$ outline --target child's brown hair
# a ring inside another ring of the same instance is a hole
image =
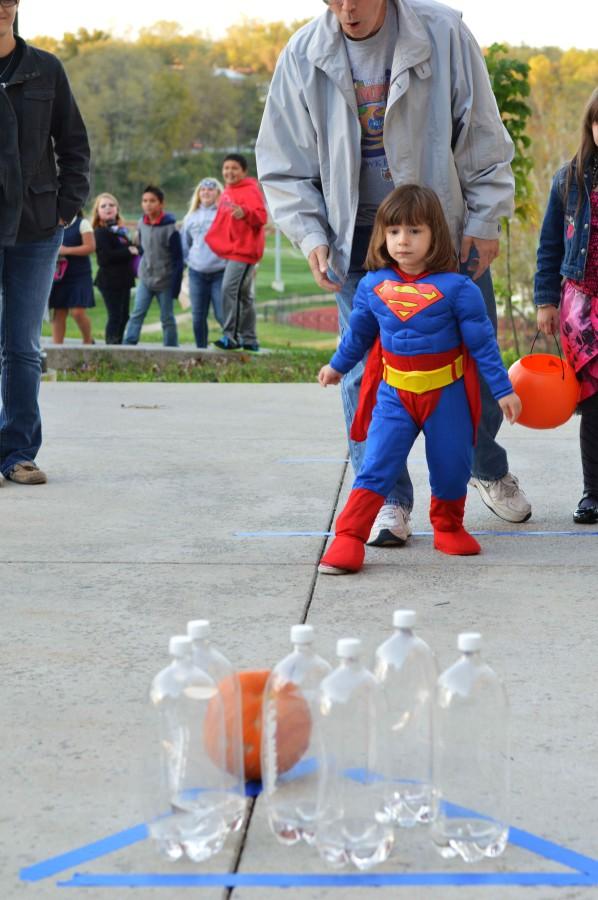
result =
[[[413,184],[407,184],[396,188],[383,200],[377,211],[364,268],[370,271],[397,265],[389,254],[386,244],[386,228],[398,225],[407,225],[411,226],[428,225],[432,233],[430,250],[425,263],[426,272],[458,271],[457,256],[446,219],[439,200],[435,192],[428,188]]]

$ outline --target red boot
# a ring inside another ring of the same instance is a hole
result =
[[[465,503],[465,496],[457,500],[442,500],[432,496],[430,507],[430,518],[434,531],[434,547],[441,552],[452,555],[477,555],[481,550],[479,543],[462,527]]]
[[[345,574],[349,572],[357,572],[362,566],[365,554],[365,542],[369,536],[372,525],[384,500],[381,495],[367,489],[359,488],[351,490],[347,504],[337,519],[335,537],[320,563],[318,571],[323,574]]]

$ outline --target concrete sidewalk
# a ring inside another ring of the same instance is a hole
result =
[[[363,572],[342,578],[318,577],[316,566],[340,495],[341,504],[352,480],[346,466],[339,391],[309,385],[45,384],[41,386],[45,433],[39,463],[49,474],[48,486],[26,487],[7,483],[0,489],[3,652],[0,667],[4,692],[4,800],[0,830],[0,898],[57,898],[74,873],[331,873],[307,847],[283,848],[268,834],[261,800],[254,802],[247,831],[207,865],[166,864],[145,840],[96,859],[71,860],[65,870],[35,882],[19,881],[18,870],[125,830],[144,820],[141,773],[151,748],[146,699],[150,679],[167,661],[167,639],[191,618],[211,618],[216,642],[239,668],[267,668],[288,651],[288,626],[306,620],[316,626],[320,653],[333,660],[336,637],[354,634],[363,638],[368,655],[389,632],[393,608],[406,605],[418,610],[420,634],[435,648],[442,669],[456,658],[456,633],[475,628],[484,634],[487,659],[506,679],[512,706],[512,825],[582,854],[598,858],[598,698],[595,684],[598,539],[592,529],[575,528],[570,515],[581,491],[577,419],[552,433],[505,426],[500,437],[534,506],[533,519],[514,527],[492,516],[473,491],[468,504],[467,526],[481,532],[482,556],[450,559],[433,551],[427,514],[429,490],[422,442],[416,443],[410,464],[416,488],[413,541],[404,550],[369,550]],[[409,900],[598,897],[598,887],[514,887],[415,886],[399,893]],[[395,855],[375,872],[463,872],[465,864],[440,860],[420,829],[398,834]],[[397,897],[398,887],[288,887],[284,894],[274,887],[234,888],[233,900]],[[565,866],[510,845],[503,858],[470,868],[467,872],[570,872]],[[181,898],[181,887],[112,889],[115,898]],[[71,887],[67,897],[95,900],[107,894],[101,887]],[[225,888],[195,888],[207,900],[232,896]]]

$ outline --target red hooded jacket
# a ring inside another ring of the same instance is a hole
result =
[[[218,257],[248,264],[255,264],[262,258],[265,244],[264,227],[267,221],[267,214],[262,195],[258,182],[249,176],[233,185],[228,185],[223,191],[215,218],[205,238],[205,242]],[[233,204],[242,207],[245,214],[243,218],[237,219],[232,216]]]

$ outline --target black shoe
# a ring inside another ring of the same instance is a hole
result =
[[[214,342],[214,345],[218,348],[224,350],[234,350],[239,349],[239,345],[234,341],[227,337],[225,337]]]
[[[584,493],[573,514],[573,519],[576,524],[594,524],[598,522],[598,500],[593,494]]]
[[[256,341],[256,343],[244,344],[241,345],[241,348],[246,351],[255,352],[259,352],[259,345]]]

